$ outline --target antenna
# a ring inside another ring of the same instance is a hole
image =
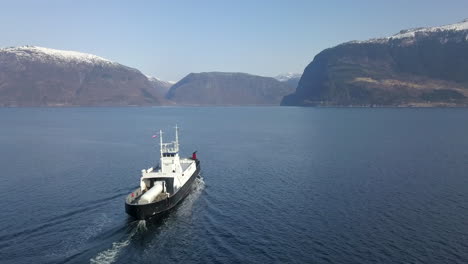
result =
[[[160,155],[162,158],[163,154],[163,143],[162,134],[163,134],[162,130],[159,131],[160,137]]]
[[[174,132],[176,132],[175,136],[176,142],[176,150],[178,153],[179,149],[179,141],[178,136],[179,126],[178,128],[177,123],[175,127],[176,131]]]

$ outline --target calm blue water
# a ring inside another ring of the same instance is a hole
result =
[[[76,108],[0,109],[0,209],[0,263],[442,263],[468,263],[468,109],[355,109],[264,107],[226,108]],[[161,127],[172,137],[172,127],[177,123],[181,128],[181,146],[185,156],[197,149],[202,163],[202,179],[197,181],[191,194],[174,210],[164,218],[154,221],[134,221],[124,213],[124,197],[138,185],[139,171],[154,164],[158,154],[157,143],[151,136]]]

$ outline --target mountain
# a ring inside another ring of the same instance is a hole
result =
[[[274,77],[276,79],[287,84],[294,89],[296,89],[299,81],[302,75],[303,74],[297,73],[287,73],[285,74],[281,74]]]
[[[178,104],[187,105],[278,105],[284,96],[294,91],[290,86],[275,79],[270,77],[264,77],[242,73],[212,72],[204,72],[202,73],[191,73],[172,86],[168,93],[166,98],[173,101]]]
[[[174,83],[169,81],[164,81],[159,79],[155,77],[147,76],[147,77],[154,89],[154,91],[159,97],[164,98]]]
[[[166,85],[149,79],[138,70],[111,61],[94,55],[72,51],[67,51],[31,46],[24,46],[0,49],[0,106],[114,106],[137,105],[160,105],[166,101],[163,96]]]
[[[288,81],[292,79],[296,79],[300,78],[302,74],[298,73],[283,73],[285,74],[280,74],[274,77],[276,79],[279,81],[284,82]]]
[[[389,37],[373,39],[366,41],[351,41],[320,52],[306,68],[299,82],[296,92],[285,97],[281,105],[290,105],[313,106],[319,105],[354,106],[455,106],[468,105],[468,19],[459,23],[438,27],[408,29]]]

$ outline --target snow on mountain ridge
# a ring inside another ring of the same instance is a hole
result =
[[[34,46],[20,46],[18,47],[12,47],[0,48],[0,55],[5,54],[13,54],[18,58],[27,60],[45,62],[52,61],[56,63],[65,64],[71,63],[72,64],[81,63],[117,67],[124,67],[129,70],[141,73],[139,70],[129,67],[93,54],[79,52],[75,51],[61,50],[42,47]],[[165,83],[172,85],[175,82],[165,81],[149,75],[144,75],[149,81]]]
[[[461,21],[462,22],[447,25],[432,27],[421,27],[409,29],[402,30],[398,33],[391,36],[380,38],[375,38],[363,41],[351,41],[347,43],[385,43],[390,40],[397,39],[401,39],[414,38],[417,33],[429,33],[445,31],[468,31],[468,19]],[[468,33],[467,38],[468,40]]]
[[[301,73],[297,73],[287,72],[289,73],[282,74],[276,75],[278,76],[272,77],[279,81],[284,82],[294,78],[298,78],[301,77],[302,74]]]
[[[18,47],[12,47],[4,48],[0,49],[0,52],[12,53],[20,57],[32,59],[37,60],[45,61],[51,58],[61,61],[68,62],[78,62],[92,64],[100,63],[98,64],[118,65],[118,63],[109,60],[95,55],[73,51],[60,50],[41,47],[35,46],[22,46]]]
[[[146,76],[148,80],[153,81],[163,81],[159,79],[159,78],[144,74],[146,75],[144,76]]]
[[[167,81],[159,79],[159,78],[148,75],[145,75],[149,81],[164,83],[172,85],[176,83],[175,81]]]

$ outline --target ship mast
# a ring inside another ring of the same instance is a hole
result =
[[[179,129],[176,123],[175,131],[176,129],[175,133],[176,131],[175,136],[175,141],[176,139],[175,144],[176,152],[180,151],[179,150],[179,144],[178,133]]]
[[[163,143],[162,134],[163,134],[162,130],[159,131],[160,137],[160,156],[162,159],[163,155]]]

